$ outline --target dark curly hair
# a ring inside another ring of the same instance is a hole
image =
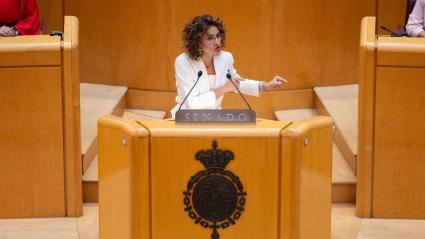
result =
[[[219,31],[221,38],[221,47],[224,48],[226,38],[225,35],[225,30],[222,22],[220,18],[215,18],[209,15],[200,15],[202,16],[197,16],[192,19],[189,23],[187,23],[183,31],[183,38],[184,46],[187,50],[189,54],[190,58],[197,60],[201,55],[200,49],[200,45],[201,37],[206,33],[210,26],[215,26]]]

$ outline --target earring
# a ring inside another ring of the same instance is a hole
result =
[[[202,50],[203,49],[199,48],[198,52],[201,57],[202,54]]]

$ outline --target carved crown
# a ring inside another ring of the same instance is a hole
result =
[[[227,165],[230,161],[234,159],[234,155],[231,151],[227,150],[225,150],[217,149],[218,145],[217,141],[213,139],[212,145],[212,149],[206,150],[201,150],[196,153],[195,158],[201,162],[207,170],[224,170]]]

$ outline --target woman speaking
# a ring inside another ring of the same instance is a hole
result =
[[[184,45],[187,51],[178,56],[175,61],[175,68],[177,92],[176,102],[177,104],[171,111],[173,119],[178,108],[187,109],[220,109],[224,94],[235,91],[235,87],[232,82],[237,86],[242,93],[250,95],[259,96],[260,91],[265,91],[280,87],[282,83],[288,82],[278,75],[268,82],[257,81],[242,78],[233,67],[234,60],[232,54],[223,50],[226,38],[225,30],[221,20],[208,15],[202,15],[194,18],[186,25],[183,31],[183,37]],[[185,101],[184,100],[199,77],[199,81]],[[231,81],[225,75],[231,75]]]

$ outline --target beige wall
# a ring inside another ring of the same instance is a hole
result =
[[[39,0],[43,12],[47,13],[47,18],[59,19],[53,9],[61,9],[63,1],[65,14],[77,16],[80,20],[81,74],[81,81],[119,85],[126,85],[134,89],[169,91],[175,90],[175,84],[173,64],[176,56],[183,51],[181,39],[181,31],[185,24],[191,17],[204,13],[208,13],[223,19],[228,32],[228,40],[226,49],[234,54],[237,68],[244,77],[266,80],[279,73],[291,82],[284,89],[299,89],[310,88],[314,86],[346,84],[357,82],[360,21],[364,15],[378,15],[378,21],[394,29],[398,22],[402,23],[404,18],[404,0],[353,0],[339,1],[323,0],[319,6],[314,0],[248,0],[210,1],[186,0],[182,1],[132,0],[122,2],[111,0],[66,0],[59,1]]]

